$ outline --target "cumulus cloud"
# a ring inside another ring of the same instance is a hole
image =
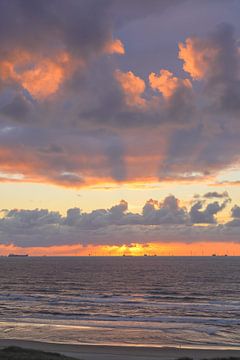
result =
[[[179,207],[179,201],[174,196],[170,195],[171,196],[166,197],[162,203],[159,203],[158,201],[150,199],[143,207],[143,223],[153,225],[162,224],[184,224],[188,222],[188,215],[186,209]]]
[[[62,52],[58,53],[56,57],[46,57],[19,50],[5,57],[1,62],[1,76],[2,82],[6,81],[8,85],[9,80],[10,81],[14,82],[30,93],[33,98],[41,100],[57,92],[65,76],[69,65],[70,59],[69,54]]]
[[[231,212],[232,220],[231,220],[226,224],[231,227],[236,227],[236,228],[240,227],[240,207],[236,205],[231,209]]]
[[[149,75],[149,79],[150,85],[152,89],[157,90],[166,98],[172,97],[174,93],[180,89],[180,90],[184,91],[184,88],[189,89],[193,88],[189,79],[181,79],[174,76],[172,75],[174,74],[169,71],[164,69],[161,69],[159,75],[152,73]]]
[[[229,201],[225,200],[222,204],[220,204],[216,201],[212,203],[209,203],[203,210],[203,203],[202,201],[198,201],[192,206],[190,210],[190,215],[191,221],[194,225],[199,223],[204,224],[215,224],[216,220],[215,215],[221,211],[225,208]]]
[[[119,69],[115,74],[116,78],[123,90],[125,97],[127,105],[132,106],[141,107],[145,105],[146,103],[145,99],[142,96],[145,90],[145,82],[139,77],[135,75],[130,71],[126,73],[122,72]]]
[[[124,55],[125,53],[124,45],[123,44],[120,39],[116,39],[106,45],[105,50],[107,54],[117,54]]]
[[[60,214],[57,212],[49,212],[49,211],[45,209],[37,210],[39,209],[33,210],[20,210],[14,209],[9,211],[4,219],[4,222],[14,222],[16,226],[17,225],[23,226],[34,226],[50,224],[58,224],[61,218]]]
[[[84,246],[89,244],[96,245],[114,245],[129,244],[137,242],[144,244],[150,242],[176,242],[221,241],[239,241],[237,235],[239,228],[240,208],[236,205],[232,210],[233,221],[225,225],[216,223],[215,215],[226,207],[226,201],[221,204],[216,202],[210,203],[203,209],[203,205],[199,201],[189,209],[180,206],[179,200],[173,194],[160,201],[149,199],[143,207],[142,214],[128,212],[128,203],[124,200],[108,209],[97,209],[87,213],[78,208],[68,209],[65,217],[58,212],[41,209],[29,210],[17,209],[1,211],[0,228],[0,243],[26,247],[45,247],[56,245],[80,244]],[[200,224],[209,224],[206,226],[196,226]]]
[[[213,44],[209,41],[205,41],[205,42],[198,38],[187,38],[185,44],[180,42],[179,47],[179,59],[184,60],[183,69],[189,73],[194,80],[198,80],[212,75],[211,72],[211,64],[214,60],[218,52],[216,48],[213,48]]]
[[[240,218],[240,207],[236,205],[232,208],[232,217],[235,218]]]

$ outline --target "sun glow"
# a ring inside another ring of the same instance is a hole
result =
[[[43,247],[19,247],[11,244],[5,245],[0,243],[0,254],[5,256],[11,253],[20,254],[27,253],[31,256],[145,256],[149,257],[156,256],[210,256],[214,254],[221,256],[227,255],[230,256],[240,256],[240,244],[236,243],[220,242],[200,242],[198,243],[191,243],[187,244],[183,243],[152,243],[140,244],[136,243],[129,245],[103,245],[99,246],[95,245],[90,245],[84,246],[79,244],[71,245],[66,245]]]

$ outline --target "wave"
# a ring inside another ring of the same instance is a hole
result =
[[[223,313],[222,317],[240,317],[239,308],[240,310],[240,301],[236,300],[232,301],[211,300],[205,301],[200,300],[193,302],[191,302],[189,297],[176,298],[174,302],[167,297],[162,298],[157,295],[141,297],[142,296],[117,296],[104,294],[99,296],[86,294],[84,297],[84,295],[72,297],[60,295],[49,296],[38,294],[31,295],[29,294],[6,294],[4,295],[0,295],[1,307],[5,306],[11,310],[10,302],[16,302],[18,305],[22,304],[26,304],[26,307],[34,308],[34,306],[38,305],[38,307],[49,307],[49,313],[51,313],[52,307],[56,307],[55,313],[61,313],[58,308],[68,307],[72,313],[77,314],[83,310],[87,306],[94,306],[94,311],[96,312],[98,308],[102,311],[101,306],[112,308],[113,312],[119,312],[126,313],[127,309],[130,311],[141,313],[146,317],[157,311],[162,311],[176,313],[180,312],[187,313],[195,312],[196,317],[201,313],[201,317],[213,316],[217,313]],[[11,309],[15,311],[15,306]],[[21,306],[23,311],[25,307]]]
[[[68,319],[89,321],[98,324],[102,322],[107,323],[117,322],[130,323],[140,323],[144,324],[149,323],[170,324],[172,323],[181,325],[184,324],[198,324],[207,325],[222,326],[226,327],[231,326],[240,326],[240,318],[209,317],[198,316],[174,316],[168,315],[151,317],[141,316],[128,316],[105,314],[93,314],[89,312],[69,312],[45,310],[36,310],[35,312],[29,311],[30,316],[37,320],[38,317],[42,317],[48,319],[55,318],[57,317],[62,320]]]

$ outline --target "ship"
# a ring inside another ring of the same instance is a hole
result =
[[[12,253],[7,256],[9,257],[27,257],[30,255],[26,254],[12,254]]]

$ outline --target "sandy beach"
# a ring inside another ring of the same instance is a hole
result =
[[[95,345],[79,345],[47,343],[34,341],[12,340],[0,340],[0,349],[9,346],[18,346],[24,348],[58,353],[78,359],[87,360],[133,360],[141,358],[143,360],[166,359],[166,360],[177,359],[186,357],[196,359],[226,358],[233,357],[240,359],[240,350],[218,350],[200,349],[166,348],[137,347],[131,346],[117,346]]]

